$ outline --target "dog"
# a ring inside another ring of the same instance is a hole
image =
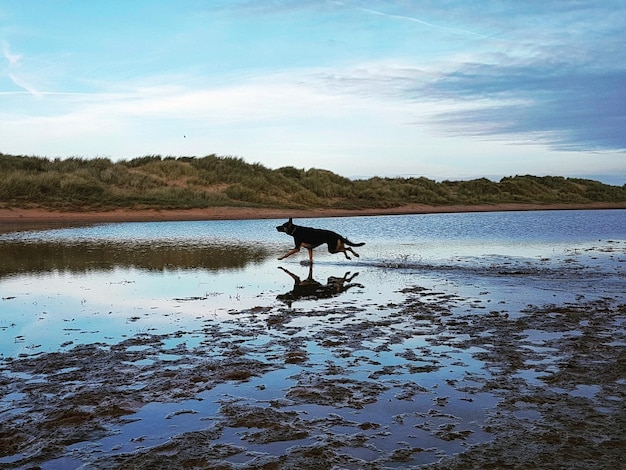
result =
[[[281,260],[298,252],[303,247],[307,249],[309,253],[309,262],[313,264],[313,249],[321,245],[327,244],[329,253],[333,253],[343,252],[347,259],[351,259],[348,255],[348,251],[357,257],[360,255],[354,251],[351,246],[357,247],[365,245],[365,243],[354,243],[333,231],[295,225],[290,217],[288,221],[281,225],[276,227],[277,231],[291,235],[294,239],[295,247],[277,259]]]

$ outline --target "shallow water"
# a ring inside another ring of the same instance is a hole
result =
[[[219,442],[246,446],[246,451],[278,456],[292,445],[312,445],[327,428],[335,435],[354,430],[356,419],[368,440],[368,446],[346,445],[346,454],[368,461],[398,449],[400,440],[415,464],[431,462],[490,439],[483,426],[490,412],[502,401],[500,396],[477,388],[475,383],[499,376],[499,368],[489,368],[483,357],[491,346],[488,341],[472,347],[472,332],[456,328],[473,316],[521,317],[529,306],[573,304],[611,298],[618,304],[626,301],[626,210],[441,214],[296,220],[297,224],[327,228],[366,245],[356,249],[362,257],[351,260],[316,249],[313,269],[306,265],[306,249],[282,262],[276,259],[292,247],[291,238],[274,230],[283,220],[126,223],[2,234],[0,240],[0,357],[4,362],[56,352],[69,352],[81,345],[118,345],[127,340],[155,335],[161,339],[158,351],[145,343],[125,348],[128,353],[147,351],[133,366],[184,367],[178,361],[190,352],[221,358],[237,344],[247,359],[265,361],[287,354],[287,364],[242,381],[225,381],[190,398],[157,400],[140,407],[128,424],[118,425],[112,435],[73,444],[65,456],[43,464],[42,468],[74,468],[95,454],[116,455],[160,445],[175,436],[213,426],[226,402],[253,408],[289,398],[283,409],[326,420],[305,438],[262,443],[246,429],[220,428]],[[511,375],[537,387],[557,361],[543,357],[553,344],[581,334],[579,330],[557,331],[528,327],[517,333],[525,351],[542,356]],[[307,396],[307,387],[331,391],[333,377],[348,377],[353,390],[361,390],[340,406]],[[0,421],[9,420],[21,411],[14,406],[25,398],[17,394],[0,397]],[[580,384],[568,394],[578,398],[597,394],[598,384]],[[249,462],[253,457],[237,452],[227,462]],[[534,410],[517,410],[519,417],[535,417]],[[0,458],[2,464],[20,460],[18,455]],[[313,289],[295,282],[308,280],[317,281]],[[26,374],[21,378],[35,383],[39,377]],[[482,339],[495,333],[486,328]],[[418,445],[423,451],[407,451]]]
[[[466,276],[489,276],[499,294],[520,302],[542,304],[557,292],[566,300],[574,282],[581,291],[600,281],[607,291],[622,289],[623,258],[619,248],[626,235],[626,210],[594,211],[511,212],[313,219],[296,220],[300,225],[312,225],[335,230],[354,241],[366,241],[359,259],[348,261],[340,255],[331,255],[321,247],[316,250],[313,279],[325,285],[329,277],[341,278],[347,273],[358,273],[350,288],[328,299],[309,299],[306,291],[294,292],[294,280],[280,266],[303,280],[308,277],[308,268],[300,264],[307,258],[305,250],[279,263],[276,258],[291,248],[291,238],[274,230],[281,220],[127,223],[15,233],[0,235],[0,313],[1,357],[13,357],[21,353],[47,352],[82,343],[101,341],[110,343],[140,332],[168,333],[179,329],[196,328],[206,316],[223,317],[233,310],[275,306],[292,301],[300,307],[339,302],[392,302],[398,299],[398,290],[412,283],[428,286],[460,282],[459,290],[468,295],[475,292]],[[569,268],[568,283],[560,283],[556,271],[564,266]],[[518,276],[524,276],[524,292],[519,292]],[[526,298],[528,287],[533,289],[533,298]]]

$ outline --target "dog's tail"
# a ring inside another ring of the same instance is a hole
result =
[[[345,238],[343,238],[343,242],[346,244],[351,246],[358,247],[365,245],[365,242],[357,243],[352,242],[349,240]]]

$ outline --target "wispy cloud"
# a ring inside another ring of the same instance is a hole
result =
[[[359,10],[368,13],[379,16],[396,20],[400,20],[412,22],[437,30],[449,33],[467,35],[482,38],[488,37],[485,35],[465,29],[440,25],[416,17],[390,13],[363,7],[358,7]]]
[[[39,97],[41,94],[24,75],[22,69],[22,56],[11,52],[9,43],[3,40],[2,43],[4,56],[8,63],[7,72],[6,71],[7,76],[16,86],[25,90],[32,95]]]
[[[21,58],[21,56],[16,54],[11,53],[9,46],[9,45],[6,41],[2,41],[3,49],[3,53],[8,62],[9,68],[11,68],[17,66]]]

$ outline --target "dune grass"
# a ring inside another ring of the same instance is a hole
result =
[[[426,178],[372,178],[364,180],[351,180],[322,169],[301,169],[293,167],[270,169],[258,163],[249,164],[240,158],[211,155],[203,157],[164,157],[156,155],[114,162],[106,158],[86,159],[76,158],[58,159],[0,154],[0,206],[5,207],[40,207],[61,210],[110,210],[118,208],[184,209],[223,206],[308,209],[317,208],[354,209],[389,208],[418,203],[437,206],[516,203],[549,204],[626,203],[626,186],[613,186],[586,179],[556,177],[516,176],[503,178],[498,183],[484,178],[467,181],[436,181]]]

